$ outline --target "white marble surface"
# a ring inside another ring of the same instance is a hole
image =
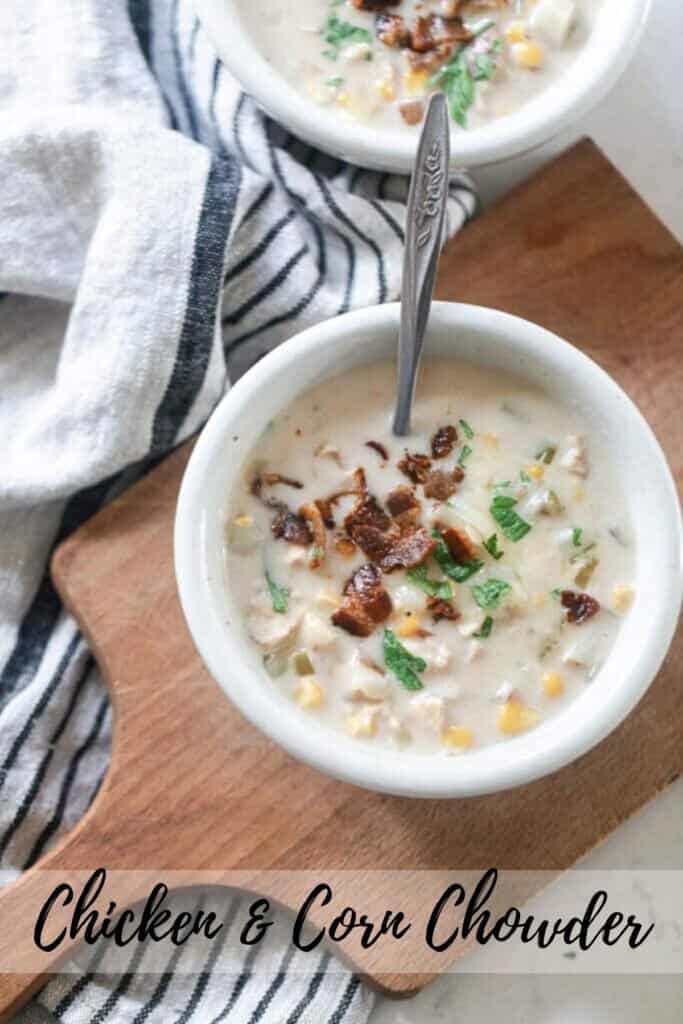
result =
[[[683,4],[678,0],[655,0],[645,36],[635,59],[614,91],[590,117],[535,154],[478,175],[486,199],[495,198],[581,135],[590,135],[678,238],[683,239]],[[380,999],[370,1024],[490,1024],[493,1020],[512,1024],[643,1024],[644,1020],[662,1024],[680,1024],[683,1020],[683,973],[676,976],[518,976],[473,974],[442,977],[417,997],[400,1003]],[[582,861],[585,868],[683,868],[683,779],[679,780]],[[476,951],[480,968],[486,949]]]

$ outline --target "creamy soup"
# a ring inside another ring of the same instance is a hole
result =
[[[452,361],[426,360],[421,373],[410,438],[398,440],[389,430],[395,385],[395,367],[387,361],[355,369],[304,394],[270,424],[259,441],[228,504],[226,528],[227,584],[244,614],[246,630],[263,655],[263,686],[278,686],[304,714],[369,743],[403,747],[412,751],[460,753],[525,732],[557,713],[592,681],[611,647],[632,598],[633,554],[631,532],[609,457],[576,414],[520,380]]]
[[[454,124],[470,129],[513,112],[565,73],[589,36],[601,0],[394,0],[240,0],[245,23],[266,59],[298,89],[337,115],[351,117],[385,129],[415,131],[423,118],[426,98],[436,87],[445,90]]]

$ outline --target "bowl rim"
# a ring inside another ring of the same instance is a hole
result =
[[[237,11],[238,0],[195,0],[197,13],[208,31],[223,62],[248,94],[270,115],[299,138],[334,156],[364,167],[389,172],[409,173],[414,163],[418,135],[394,131],[384,131],[342,118],[330,117],[328,111],[300,93],[266,61],[243,27]],[[651,0],[621,0],[618,20],[612,24],[613,34],[599,47],[599,55],[573,68],[515,113],[469,132],[451,132],[451,165],[454,170],[491,165],[535,149],[574,123],[600,102],[625,70],[639,42],[650,10]]]
[[[648,631],[611,700],[599,699],[595,717],[570,726],[551,747],[536,740],[524,746],[528,736],[541,735],[542,729],[505,743],[511,753],[503,771],[480,756],[503,745],[495,744],[467,757],[451,759],[373,748],[372,752],[339,732],[339,743],[329,743],[330,728],[312,728],[294,705],[283,715],[276,687],[263,686],[264,675],[247,664],[244,642],[237,629],[218,621],[202,558],[198,556],[198,532],[205,535],[204,487],[238,420],[242,434],[249,404],[276,378],[293,381],[292,394],[298,393],[294,368],[318,349],[336,345],[335,356],[345,338],[348,345],[364,330],[398,328],[399,304],[366,307],[311,327],[276,348],[240,379],[219,403],[200,435],[185,470],[177,505],[174,535],[175,570],[181,604],[190,633],[207,668],[233,703],[254,725],[292,755],[333,777],[376,791],[414,797],[462,797],[500,791],[541,778],[583,755],[618,726],[643,696],[663,662],[676,629],[683,592],[683,529],[679,498],[666,459],[653,432],[631,399],[605,371],[574,346],[534,323],[497,310],[457,303],[435,302],[430,326],[488,330],[497,334],[521,356],[549,362],[562,358],[575,373],[609,391],[637,430],[641,447],[658,479],[661,522],[672,556],[671,571],[667,573],[656,603],[647,607]],[[231,682],[233,672],[258,676],[258,685],[247,687]],[[228,476],[232,484],[243,467],[238,459]],[[419,757],[421,768],[419,776],[406,771]]]

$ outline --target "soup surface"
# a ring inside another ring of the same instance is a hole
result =
[[[556,714],[591,682],[610,649],[631,601],[634,560],[630,528],[609,458],[573,412],[522,381],[453,361],[432,359],[422,366],[410,438],[396,439],[390,429],[396,370],[388,361],[357,368],[302,395],[265,430],[228,502],[225,557],[227,584],[243,614],[248,634],[263,654],[264,685],[277,686],[310,717],[312,729],[319,719],[364,741],[426,752],[460,753],[522,733]]]
[[[423,118],[427,96],[438,87],[446,92],[453,121],[462,128],[472,128],[513,112],[565,73],[588,37],[601,0],[240,0],[244,22],[266,59],[298,89],[335,115],[354,118],[384,129],[415,131]]]

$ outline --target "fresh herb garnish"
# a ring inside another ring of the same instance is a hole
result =
[[[327,57],[332,60],[338,59],[341,47],[348,43],[372,43],[372,37],[369,31],[341,19],[335,14],[330,14],[321,28],[320,33],[324,42],[330,46],[328,50],[323,51],[323,56]]]
[[[557,587],[550,591],[552,597],[559,599],[561,597],[562,593],[562,589],[563,588]]]
[[[342,86],[344,82],[344,78],[341,76],[333,76],[325,79],[325,84],[331,88],[336,89]]]
[[[582,542],[582,535],[583,531],[582,528],[574,527],[572,531],[572,542],[574,547],[580,547]]]
[[[434,557],[444,574],[458,583],[463,583],[480,570],[484,563],[478,559],[473,559],[463,562],[456,562],[438,530],[434,529],[431,535],[438,541],[434,553]]]
[[[272,606],[275,613],[283,613],[287,612],[289,591],[288,589],[279,585],[274,581],[269,572],[265,569],[265,576],[272,602]]]
[[[459,456],[458,461],[458,465],[462,466],[465,462],[468,457],[472,454],[473,449],[469,445],[465,444],[462,449]]]
[[[409,580],[423,591],[430,596],[446,600],[450,600],[453,595],[450,583],[446,580],[444,581],[434,580],[429,577],[426,566],[420,565],[408,571],[406,575]]]
[[[424,672],[427,666],[425,660],[410,653],[400,642],[391,629],[385,629],[383,636],[383,653],[386,666],[399,680],[407,690],[415,691],[423,689],[423,685],[417,673]]]
[[[496,494],[490,507],[490,514],[501,529],[506,538],[514,543],[520,541],[531,529],[531,525],[522,518],[515,510],[516,501],[515,497]]]
[[[503,556],[504,552],[498,548],[498,540],[496,532],[484,542],[484,547],[495,560],[499,560]]]
[[[467,440],[472,440],[474,436],[474,432],[468,422],[461,418],[459,420],[459,424]]]
[[[527,472],[521,469],[520,474],[520,481],[524,483],[531,483],[531,478]]]
[[[535,458],[538,461],[548,465],[552,463],[557,451],[557,446],[550,444],[546,444],[536,453]]]
[[[475,59],[473,73],[469,67],[467,50],[475,39],[496,24],[490,18],[471,28],[472,35],[469,41],[462,44],[458,51],[437,70],[430,83],[433,87],[443,89],[448,100],[451,116],[462,127],[466,127],[468,112],[474,101],[475,91],[475,81],[492,77],[495,70],[495,61],[489,56],[482,62],[483,54]],[[495,54],[499,50],[493,45],[491,52]]]
[[[476,638],[486,639],[490,636],[492,629],[494,619],[490,616],[486,616],[479,630],[472,635]]]
[[[482,608],[486,609],[498,607],[502,598],[511,590],[511,585],[503,580],[491,578],[484,583],[472,587],[472,593],[477,604]]]

